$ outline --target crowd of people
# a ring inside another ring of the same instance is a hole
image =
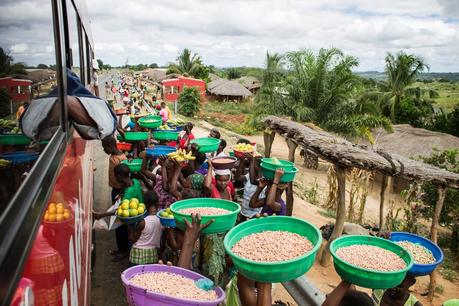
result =
[[[236,271],[223,248],[223,234],[202,235],[201,230],[210,224],[213,220],[201,225],[200,215],[192,215],[192,223],[188,222],[185,232],[177,228],[164,227],[156,215],[158,211],[169,208],[176,201],[194,198],[210,198],[223,199],[240,203],[241,209],[237,223],[266,216],[286,214],[286,204],[282,197],[289,185],[279,181],[283,174],[283,169],[277,169],[273,180],[268,180],[263,177],[260,165],[261,158],[255,152],[247,153],[239,157],[233,169],[223,170],[214,169],[212,158],[228,156],[226,143],[218,129],[211,129],[207,137],[219,139],[221,143],[215,153],[201,153],[191,140],[195,139],[193,132],[193,124],[188,122],[176,141],[169,142],[150,139],[140,142],[133,152],[123,152],[117,148],[117,141],[113,135],[102,138],[102,146],[109,159],[109,169],[108,173],[112,204],[120,200],[136,198],[145,204],[148,215],[141,221],[133,225],[122,224],[115,230],[117,249],[109,252],[113,261],[128,261],[131,266],[143,264],[165,263],[197,271],[213,280],[215,284],[227,288],[227,295],[235,295],[242,305],[288,305],[280,301],[272,302],[272,284],[252,281]],[[399,286],[386,290],[373,290],[372,294],[356,290],[352,284],[342,281],[327,297],[323,305],[329,306],[346,305],[407,305],[420,306],[421,304],[409,290],[417,280],[409,274]],[[146,109],[161,116],[165,125],[171,117],[171,113],[164,102],[157,101],[155,97],[149,101],[139,87],[127,85],[126,76],[122,76],[119,86],[110,90],[120,96],[124,106],[128,109],[127,122],[119,120],[118,131],[122,136],[125,131],[143,131],[134,115]],[[184,164],[166,157],[152,157],[146,154],[145,149],[157,145],[169,145],[191,152],[195,158]],[[142,158],[141,171],[133,173],[122,161],[134,158]],[[93,213],[96,220],[113,214],[113,211]],[[237,143],[251,143],[246,139],[240,139]],[[140,93],[132,98],[132,92]]]

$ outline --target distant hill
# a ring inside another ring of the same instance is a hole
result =
[[[419,76],[420,81],[421,80],[442,80],[455,81],[459,81],[459,73],[457,72],[433,72],[431,73],[424,73]],[[384,72],[372,71],[368,71],[364,72],[356,72],[356,74],[364,78],[378,80],[383,80],[387,77],[386,76]]]

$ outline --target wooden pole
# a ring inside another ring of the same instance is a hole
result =
[[[272,143],[273,143],[275,135],[275,132],[271,131],[270,133],[265,131],[263,136],[264,138],[265,153],[265,157],[269,158],[271,154]]]
[[[286,140],[289,150],[289,161],[294,162],[295,160],[295,155],[296,149],[298,145],[290,139],[288,138],[286,138]]]
[[[388,183],[388,177],[385,175],[383,175],[381,184],[380,197],[379,217],[379,227],[380,231],[383,231],[384,223],[384,209],[385,193]]]
[[[293,210],[294,201],[293,186],[293,182],[289,182],[288,184],[286,200],[286,212],[287,216],[292,216]]]
[[[431,231],[431,236],[430,238],[433,243],[437,244],[438,225],[442,209],[446,195],[446,187],[442,186],[438,186],[438,195],[437,202],[435,206],[434,213],[432,218]],[[435,269],[430,276],[430,280],[428,294],[428,300],[433,301],[436,285],[437,272]]]
[[[345,195],[346,172],[346,168],[342,166],[335,164],[335,170],[337,175],[338,189],[338,202],[337,208],[336,219],[333,232],[329,240],[326,245],[325,250],[323,250],[322,256],[320,264],[325,267],[329,265],[331,256],[329,249],[331,242],[335,239],[341,236],[343,230],[346,212]]]

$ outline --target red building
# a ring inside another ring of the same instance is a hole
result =
[[[172,79],[167,79],[162,81],[163,89],[163,96],[165,100],[170,102],[177,101],[180,93],[184,87],[197,87],[202,97],[205,95],[206,86],[205,81],[198,79],[191,78],[185,77],[179,77]]]
[[[15,79],[12,77],[5,77],[0,79],[0,88],[4,88],[7,89],[9,95],[13,103],[18,103],[29,102],[31,99],[31,91],[32,81],[24,79]]]

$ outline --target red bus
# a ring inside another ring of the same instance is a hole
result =
[[[94,57],[93,41],[85,4],[76,0],[38,0],[26,3],[29,11],[34,12],[33,17],[27,18],[29,12],[24,10],[25,2],[19,0],[0,3],[0,10],[12,12],[7,20],[3,20],[0,32],[0,47],[10,60],[10,66],[0,73],[1,77],[16,77],[15,64],[23,62],[26,67],[41,67],[45,65],[56,72],[55,81],[36,85],[41,87],[38,92],[43,95],[51,91],[52,86],[57,86],[61,123],[50,140],[33,149],[29,147],[30,139],[2,128],[0,137],[0,305],[90,305],[91,233],[91,218],[93,191],[93,142],[80,138],[68,121],[66,114],[66,67],[77,73],[85,86],[91,87],[93,73],[91,64]],[[44,215],[53,207],[57,212],[54,219]],[[6,122],[5,126],[12,128],[15,122]],[[26,75],[20,78],[27,79]]]

